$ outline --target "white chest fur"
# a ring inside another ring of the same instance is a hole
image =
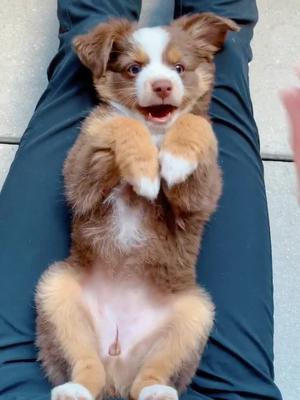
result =
[[[141,207],[135,205],[133,206],[128,203],[122,196],[122,187],[114,189],[114,190],[106,201],[112,206],[112,217],[110,231],[116,246],[122,250],[138,247],[144,244],[146,237],[145,231],[143,228],[143,211]]]

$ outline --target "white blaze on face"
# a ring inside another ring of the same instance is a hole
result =
[[[162,80],[167,80],[171,81],[173,88],[172,92],[169,97],[165,100],[165,104],[170,104],[175,106],[179,106],[182,100],[184,93],[184,87],[181,79],[175,69],[163,63],[163,55],[170,40],[170,33],[166,30],[160,27],[154,27],[152,28],[142,28],[134,32],[133,37],[134,43],[140,47],[147,55],[150,61],[141,71],[138,75],[136,81],[138,102],[140,106],[145,107],[153,105],[161,104],[162,100],[153,92],[152,85],[155,81]]]

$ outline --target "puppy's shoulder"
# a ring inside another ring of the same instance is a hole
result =
[[[100,103],[100,104],[93,108],[92,110],[83,122],[82,127],[82,131],[85,131],[87,127],[91,124],[95,123],[96,121],[101,122],[103,122],[114,115],[114,111],[111,106],[107,105],[109,104]]]
[[[79,137],[79,140],[91,140],[95,137],[98,137],[103,127],[110,119],[116,115],[115,111],[108,105],[104,104],[100,104],[94,108],[82,123],[81,130]]]

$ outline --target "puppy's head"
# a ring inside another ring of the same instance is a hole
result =
[[[209,13],[205,13],[182,17],[176,20],[169,26],[137,29],[136,25],[126,20],[112,20],[97,27],[88,34],[77,37],[74,42],[75,49],[82,63],[91,70],[96,88],[102,99],[120,104],[135,115],[145,120],[147,124],[157,127],[167,127],[181,113],[191,110],[205,95],[211,91],[214,75],[213,56],[223,46],[227,32],[238,30],[238,26],[232,21]]]

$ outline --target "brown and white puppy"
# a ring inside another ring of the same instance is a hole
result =
[[[221,190],[221,179],[217,159],[217,143],[207,114],[214,77],[213,56],[223,45],[227,31],[239,29],[232,21],[209,14],[197,14],[178,19],[168,27],[140,28],[125,20],[113,20],[76,39],[74,43],[76,51],[83,64],[91,70],[101,102],[84,123],[82,130],[65,163],[64,172],[67,199],[73,210],[72,245],[69,259],[53,265],[44,273],[39,283],[36,296],[39,357],[51,382],[56,386],[52,391],[52,400],[90,400],[105,395],[129,396],[135,400],[177,399],[177,390],[182,391],[191,379],[213,326],[214,308],[209,296],[196,284],[195,265],[204,226],[215,209]]]

